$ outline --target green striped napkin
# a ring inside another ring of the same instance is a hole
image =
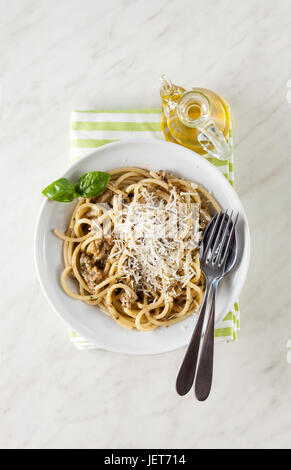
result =
[[[101,110],[93,111],[73,111],[71,117],[71,160],[74,161],[89,154],[99,147],[112,142],[123,140],[137,139],[138,137],[152,139],[164,139],[161,127],[161,113],[160,109],[154,108],[152,109],[139,109],[117,110],[105,111]],[[240,328],[240,313],[237,301],[233,308],[217,326],[215,332],[216,342],[227,342],[237,340],[237,333]],[[221,160],[211,157],[205,157],[220,170],[232,185],[234,181],[233,164],[233,152],[228,160]],[[98,345],[93,344],[85,339],[80,337],[76,332],[70,330],[70,338],[74,345],[79,349],[85,349],[98,348]],[[228,139],[232,149],[232,131],[230,128]]]

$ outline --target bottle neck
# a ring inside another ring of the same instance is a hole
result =
[[[171,81],[164,75],[163,74],[160,78],[161,85],[160,88],[160,94],[162,98],[169,96],[173,88],[173,85]]]
[[[191,91],[183,94],[179,101],[177,105],[177,112],[178,116],[181,121],[185,126],[193,128],[203,126],[207,120],[208,121],[210,113],[210,103],[207,97],[203,93],[196,91]]]

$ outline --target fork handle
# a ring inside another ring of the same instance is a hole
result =
[[[200,356],[199,361],[195,384],[195,393],[196,397],[199,401],[203,401],[207,399],[209,395],[211,389],[213,373],[214,340],[215,311],[216,289],[219,280],[216,280],[213,285],[213,290],[212,303],[205,334]]]
[[[203,324],[209,295],[213,282],[207,279],[207,283],[206,290],[198,319],[183,361],[180,368],[176,381],[176,389],[178,394],[182,396],[187,394],[191,388],[193,384],[197,365],[197,360],[199,352],[200,343]]]

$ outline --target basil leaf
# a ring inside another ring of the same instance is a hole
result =
[[[110,175],[108,173],[99,171],[93,171],[83,174],[79,179],[76,185],[76,190],[80,196],[85,198],[90,197],[94,197],[99,195],[104,192],[107,186],[110,179]]]
[[[67,179],[61,178],[52,183],[43,190],[42,193],[44,195],[48,198],[54,200],[61,202],[73,202],[74,198],[79,196],[76,191],[74,184]]]
[[[76,186],[76,188],[72,182],[65,178],[61,178],[57,180],[44,189],[41,193],[50,199],[61,202],[71,202],[77,197],[82,197],[84,198],[97,196],[104,192],[107,186],[110,179],[110,175],[106,172],[92,171],[94,172],[89,172],[81,176],[78,181]]]

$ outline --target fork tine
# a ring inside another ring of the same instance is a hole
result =
[[[216,260],[218,259],[218,255],[217,248],[220,246],[221,242],[221,233],[223,229],[224,221],[227,214],[227,210],[225,213],[223,211],[223,217],[221,221],[217,235],[215,239],[214,245],[212,251],[210,262],[212,262],[212,264],[214,264],[214,260]]]
[[[211,245],[216,229],[219,220],[222,213],[222,211],[221,211],[217,214],[217,218],[210,234],[206,247],[204,251],[202,260],[201,261],[207,260],[207,257],[208,251]]]
[[[219,244],[217,252],[216,260],[218,263],[219,265],[219,260],[220,260],[224,245],[225,245],[226,235],[227,237],[227,232],[232,221],[233,209],[229,215],[226,210],[226,213],[228,217],[227,222],[225,226],[220,240],[219,239]]]
[[[229,252],[228,254],[229,247],[232,237],[234,233],[235,228],[239,215],[239,213],[237,213],[228,237],[226,246],[223,257],[221,257],[223,258],[218,260],[218,265],[219,267],[223,266],[223,265],[227,259]],[[221,250],[221,254],[222,256],[222,252]]]

